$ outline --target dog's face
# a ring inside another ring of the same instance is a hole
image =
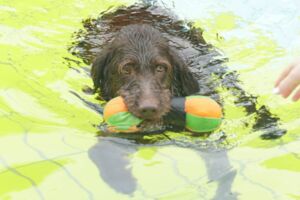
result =
[[[169,111],[170,107],[170,101],[172,96],[185,96],[198,91],[198,83],[193,77],[191,73],[177,54],[169,47],[168,43],[159,31],[147,25],[131,25],[123,28],[114,40],[100,54],[95,61],[92,68],[92,75],[95,88],[100,88],[103,98],[107,100],[119,95],[123,97],[130,112],[139,117],[150,121],[159,119]]]

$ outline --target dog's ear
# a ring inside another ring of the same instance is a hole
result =
[[[101,51],[94,61],[92,65],[91,72],[92,79],[94,84],[94,92],[96,92],[100,87],[101,94],[104,99],[105,99],[110,96],[110,91],[108,82],[109,78],[109,66],[111,61],[113,57],[113,51],[110,49],[112,48],[106,48]]]
[[[173,49],[170,49],[170,54],[172,59],[173,65],[173,80],[174,80],[171,87],[172,92],[174,96],[186,96],[199,92],[199,87],[198,82],[195,78],[191,71],[188,68],[186,64],[179,54]]]

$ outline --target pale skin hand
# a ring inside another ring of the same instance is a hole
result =
[[[275,84],[275,87],[274,92],[281,95],[285,98],[287,98],[294,90],[296,91],[292,98],[294,102],[300,99],[300,88],[297,87],[300,85],[300,59],[297,60],[289,65],[282,73],[277,80]]]

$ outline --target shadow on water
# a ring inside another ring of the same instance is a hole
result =
[[[128,140],[117,138],[110,138],[100,138],[98,143],[91,148],[88,153],[90,158],[98,168],[101,179],[105,181],[107,184],[118,192],[126,194],[132,194],[137,188],[137,180],[133,175],[130,167],[130,155],[134,154],[138,149],[139,145]],[[227,199],[236,199],[236,194],[231,192],[231,188],[236,172],[231,166],[227,154],[227,150],[220,150],[216,151],[197,151],[198,155],[202,158],[206,166],[207,174],[209,180],[218,184],[214,199],[226,200]]]
[[[280,119],[272,114],[266,106],[257,104],[258,97],[248,93],[243,89],[239,80],[237,72],[229,70],[225,64],[227,60],[216,48],[206,42],[202,36],[202,30],[194,27],[192,23],[179,20],[169,11],[153,5],[134,5],[129,7],[123,7],[116,9],[111,9],[101,13],[99,17],[95,19],[89,18],[83,21],[84,30],[81,30],[75,33],[75,41],[70,49],[72,54],[82,59],[86,64],[90,65],[95,57],[108,42],[112,40],[115,34],[124,26],[131,24],[143,23],[150,24],[161,31],[168,40],[170,45],[177,49],[186,60],[188,65],[197,78],[200,86],[199,94],[209,96],[217,101],[221,104],[227,100],[222,97],[222,91],[228,92],[235,98],[234,102],[235,106],[243,108],[245,116],[254,116],[255,122],[244,123],[246,127],[251,126],[253,131],[262,131],[261,139],[275,139],[284,135],[286,131],[278,127]],[[159,145],[173,144],[185,147],[195,148],[205,163],[209,179],[218,183],[218,188],[215,195],[215,199],[236,199],[235,195],[231,193],[231,185],[236,173],[232,168],[227,157],[226,148],[220,148],[220,144],[226,139],[226,134],[222,132],[216,142],[209,142],[202,138],[198,140],[199,137],[190,133],[178,133],[175,138],[171,136],[167,133],[148,135],[135,135],[130,138],[123,135],[126,138],[114,137],[99,137],[99,142],[89,150],[89,156],[98,168],[101,177],[106,183],[119,192],[127,194],[131,194],[137,189],[137,182],[129,167],[130,164],[129,155],[135,153],[140,145],[148,145],[152,144]],[[89,107],[100,113],[102,112],[101,107],[85,100],[73,91],[73,93]]]

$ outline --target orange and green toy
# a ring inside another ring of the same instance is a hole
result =
[[[213,131],[220,126],[220,125],[222,121],[222,110],[218,103],[216,102],[212,99],[207,97],[199,96],[189,96],[185,98],[185,128],[193,132],[209,132]]]
[[[106,122],[107,126],[108,132],[115,132],[113,133],[119,132],[128,133],[137,132],[139,131],[137,127],[143,120],[136,117],[128,111],[127,107],[122,97],[116,97],[108,102],[104,108],[103,115],[104,121]]]
[[[186,129],[190,131],[198,133],[202,133],[211,132],[215,130],[221,125],[222,119],[222,110],[220,106],[217,102],[210,98],[202,96],[190,96],[186,97],[176,97],[172,99],[171,104],[171,109],[169,113],[164,117],[165,124],[170,127],[176,127],[176,129]],[[104,121],[107,125],[107,131],[114,133],[130,133],[139,132],[138,126],[143,120],[134,116],[134,115],[129,112],[124,101],[121,97],[116,97],[108,102],[104,109]]]

